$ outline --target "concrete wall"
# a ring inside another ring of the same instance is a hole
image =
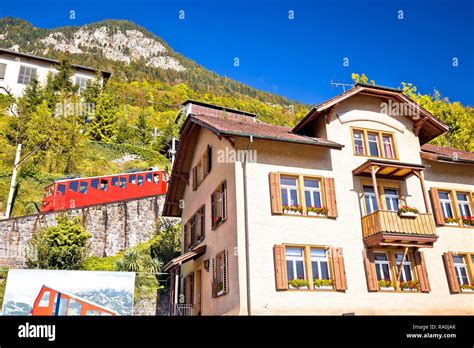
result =
[[[127,248],[148,240],[152,235],[155,223],[162,210],[164,202],[164,196],[155,196],[140,199],[124,201],[69,210],[65,211],[68,216],[79,216],[85,229],[92,234],[91,242],[91,255],[103,257],[113,255]],[[25,248],[32,235],[41,228],[57,224],[54,218],[65,212],[51,212],[14,218],[6,220],[0,220],[0,265],[5,265],[13,267],[22,267],[25,262]]]

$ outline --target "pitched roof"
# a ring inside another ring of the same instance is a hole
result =
[[[189,115],[192,121],[212,131],[218,135],[237,136],[247,137],[252,136],[258,139],[262,139],[285,142],[324,146],[332,148],[340,149],[344,146],[337,143],[323,138],[311,137],[294,133],[291,129],[283,126],[272,125],[258,121],[252,122],[241,122],[231,119],[225,119],[212,116],[202,115]]]
[[[467,163],[474,164],[474,153],[472,152],[455,149],[451,147],[438,146],[430,144],[424,144],[421,148],[421,157],[424,159],[437,161],[448,162]]]
[[[357,94],[362,94],[382,98],[395,99],[403,103],[411,105],[419,113],[420,119],[415,122],[419,127],[419,137],[422,144],[426,143],[432,139],[446,132],[449,128],[445,123],[436,118],[430,113],[407,96],[403,94],[402,90],[381,86],[361,84],[359,83],[349,90],[330,99],[316,106],[293,128],[293,132],[303,132],[305,127],[312,121],[322,115],[328,114],[337,104]]]
[[[6,54],[25,58],[44,62],[49,63],[56,65],[60,64],[59,60],[38,56],[32,54],[19,52],[12,50],[0,48],[0,54]],[[99,72],[102,74],[103,78],[107,79],[111,77],[111,72],[97,69],[90,67],[75,64],[71,64],[71,68],[72,67],[78,70],[82,70],[91,72],[95,73]]]

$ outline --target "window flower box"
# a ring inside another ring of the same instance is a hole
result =
[[[380,280],[378,281],[379,289],[382,291],[394,291],[395,289],[395,282],[393,282],[389,280]]]
[[[403,282],[400,282],[400,287],[402,290],[403,291],[419,291],[420,286],[418,281],[407,281]]]
[[[327,207],[317,207],[309,206],[311,207],[307,207],[307,215],[309,216],[313,216],[326,217],[329,211]]]
[[[331,279],[314,279],[313,283],[315,291],[316,290],[333,290],[334,288],[334,281]]]
[[[445,217],[444,219],[445,225],[452,226],[459,226],[459,224],[458,219],[454,218]]]
[[[462,222],[465,227],[469,227],[474,228],[474,216],[464,216],[462,217],[461,218]]]
[[[399,216],[402,217],[409,217],[413,218],[417,216],[419,213],[419,212],[416,208],[407,206],[401,206],[398,211]]]
[[[474,292],[474,284],[468,285],[469,284],[465,284],[460,286],[460,291],[463,292]]]
[[[293,279],[289,281],[288,280],[289,287],[290,289],[294,289],[301,290],[309,289],[309,281],[305,279]]]
[[[293,206],[285,205],[281,208],[283,208],[283,212],[284,214],[293,215],[302,215],[303,211],[303,207],[298,205],[299,206]]]

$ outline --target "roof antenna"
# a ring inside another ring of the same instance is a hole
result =
[[[330,84],[330,85],[337,88],[337,87],[341,87],[342,85],[343,91],[344,92],[346,92],[346,87],[350,89],[351,88],[355,85],[351,84],[347,84],[345,83],[333,82],[331,79]]]

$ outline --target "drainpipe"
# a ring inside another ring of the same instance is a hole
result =
[[[246,267],[246,280],[247,288],[246,286],[247,306],[247,312],[250,317],[251,313],[251,302],[250,279],[250,268],[249,245],[249,234],[248,211],[248,205],[247,182],[247,155],[251,145],[253,142],[253,137],[252,134],[249,138],[249,142],[246,150],[244,154],[244,161],[242,162],[243,174],[244,203],[245,232],[245,245]]]

